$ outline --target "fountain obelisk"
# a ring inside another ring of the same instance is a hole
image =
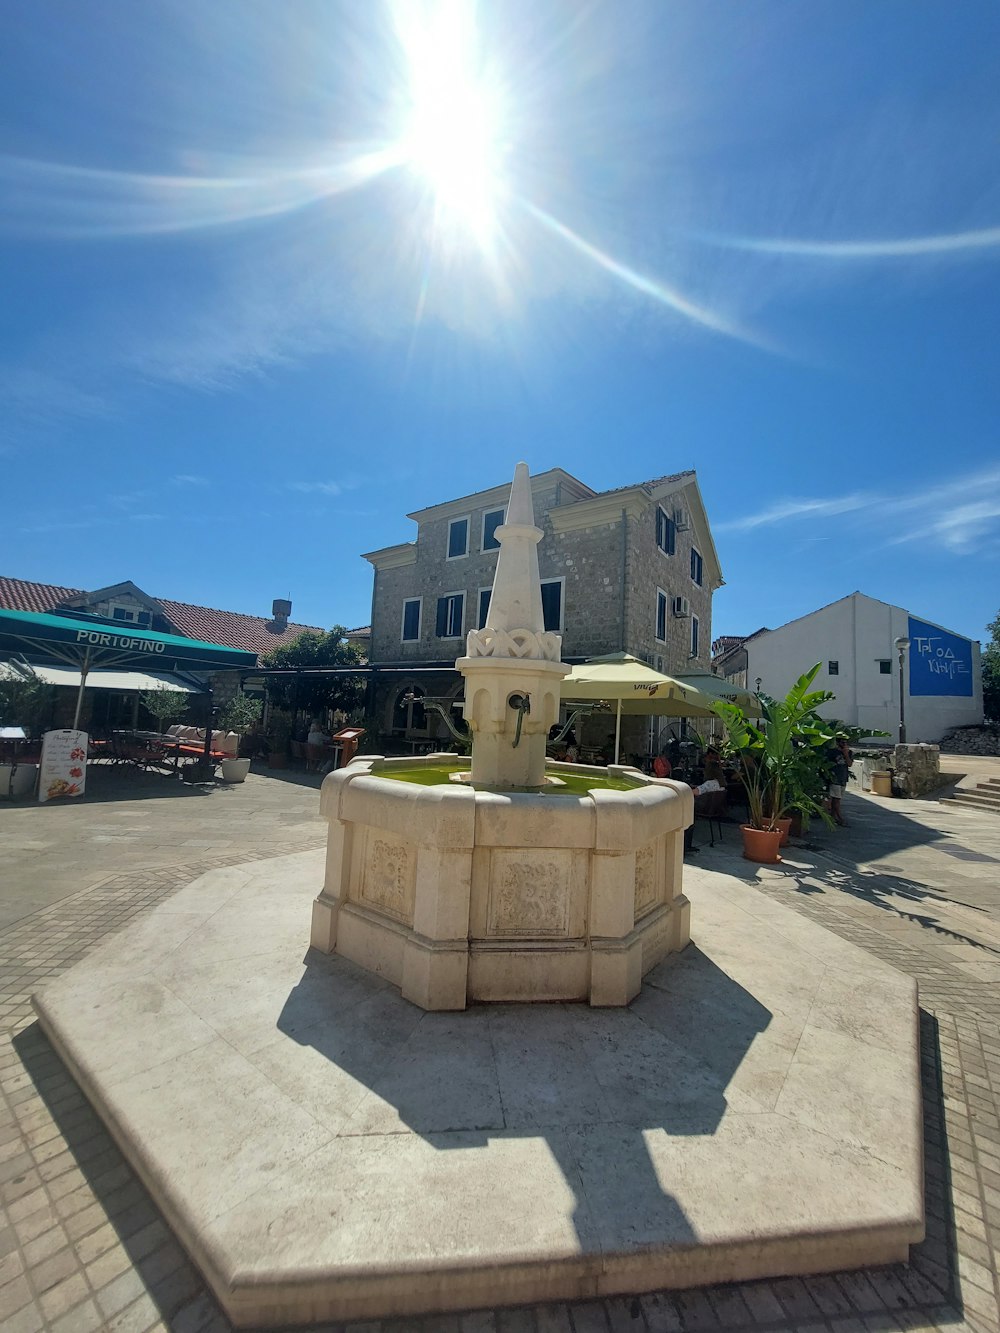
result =
[[[545,785],[546,740],[550,728],[558,720],[561,682],[571,669],[561,661],[561,636],[544,628],[537,547],[544,533],[535,525],[528,467],[523,461],[516,466],[505,523],[496,529],[500,548],[485,627],[467,633],[466,655],[456,660],[456,668],[465,678],[465,717],[473,734],[471,785],[496,790],[533,790]]]

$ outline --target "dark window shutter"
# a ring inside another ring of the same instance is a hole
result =
[[[447,634],[448,605],[449,599],[446,597],[440,597],[437,602],[436,625],[436,636],[443,637]]]
[[[555,581],[541,584],[541,592],[544,627],[546,631],[559,631],[561,615],[561,600],[562,586],[560,582]]]

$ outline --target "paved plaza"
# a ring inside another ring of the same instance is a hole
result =
[[[229,1326],[150,1200],[37,1026],[29,997],[116,931],[209,869],[317,849],[326,841],[314,779],[289,774],[252,775],[242,787],[191,789],[156,776],[97,771],[86,804],[0,807],[0,1328],[15,1333],[55,1330],[225,1329]],[[728,825],[715,848],[700,823],[686,874],[701,896],[721,883],[745,882],[916,979],[920,986],[927,1233],[908,1266],[590,1302],[349,1326],[374,1333],[573,1330],[577,1333],[707,1329],[998,1329],[997,1278],[1000,1237],[1000,815],[938,803],[876,801],[852,791],[845,803],[849,829],[814,829],[806,845],[789,849],[782,867],[754,867],[740,858],[737,829]],[[1000,761],[979,761],[975,777],[1000,776]],[[942,760],[947,770],[970,770],[966,760]]]

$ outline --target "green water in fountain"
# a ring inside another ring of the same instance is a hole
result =
[[[562,785],[530,789],[530,794],[553,798],[584,795],[593,790],[605,790],[622,791],[636,790],[640,784],[623,778],[597,775],[591,776],[546,769],[549,775],[558,778]],[[424,786],[448,785],[451,774],[468,771],[470,761],[466,758],[447,764],[439,764],[406,768],[376,769],[372,776]]]

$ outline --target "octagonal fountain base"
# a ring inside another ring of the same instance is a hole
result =
[[[698,942],[652,969],[632,1006],[601,1011],[577,1005],[476,1005],[461,1013],[430,1013],[407,1003],[390,983],[340,957],[303,949],[303,924],[324,870],[319,850],[211,871],[103,944],[34,999],[43,1027],[237,1327],[371,1319],[695,1286],[900,1261],[922,1236],[922,1138],[915,982],[728,873],[692,875]]]
[[[313,907],[311,944],[320,951],[339,953],[399,986],[404,997],[427,1010],[463,1010],[469,1002],[585,1000],[596,1006],[625,1006],[639,993],[643,976],[663,958],[689,942],[689,905],[682,893],[683,831],[693,818],[693,799],[687,786],[650,779],[631,768],[550,764],[545,771],[560,782],[542,791],[499,793],[450,781],[468,763],[448,754],[416,759],[365,758],[327,776],[320,805],[330,824],[325,884]]]

